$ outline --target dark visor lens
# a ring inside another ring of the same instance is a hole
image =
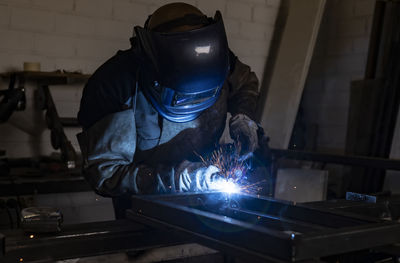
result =
[[[198,104],[212,97],[217,93],[218,89],[218,88],[204,92],[193,94],[186,94],[178,92],[176,92],[173,100],[172,105],[173,106],[193,105]]]

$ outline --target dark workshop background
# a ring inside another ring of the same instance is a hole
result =
[[[22,70],[23,62],[40,62],[42,71],[67,70],[89,74],[120,49],[129,49],[129,38],[132,33],[133,25],[142,25],[149,14],[161,5],[173,1],[146,0],[0,0],[0,72]],[[308,138],[302,148],[330,153],[345,153],[347,132],[351,81],[364,78],[375,2],[374,0],[327,0],[327,1],[299,109],[296,128],[305,131],[302,138]],[[278,49],[269,49],[275,42],[279,48],[279,38],[275,36],[284,29],[288,6],[288,0],[194,0],[185,2],[195,5],[211,17],[217,9],[222,12],[230,46],[242,61],[250,65],[266,88],[264,79],[265,65]],[[25,111],[15,112],[7,123],[0,124],[0,149],[5,151],[8,158],[33,157],[53,154],[55,150],[51,147],[49,131],[46,127],[42,112],[35,109],[33,98],[34,85],[26,83],[27,107]],[[67,222],[80,222],[113,218],[111,200],[97,196],[91,192],[68,193],[28,196],[33,204],[63,207]],[[55,102],[60,117],[75,117],[77,113],[83,85],[51,86],[51,92]],[[329,170],[330,185],[337,193],[343,190],[342,178],[346,173],[346,168],[339,165],[328,165],[324,168]],[[400,158],[400,120],[398,122],[392,146],[391,158]],[[79,150],[75,135],[79,132],[80,128],[66,128],[65,132],[75,148]],[[1,81],[0,89],[7,89],[7,81]],[[292,49],[296,49],[295,42]]]

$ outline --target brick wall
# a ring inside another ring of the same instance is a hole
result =
[[[304,92],[301,105],[304,111],[304,117],[308,126],[316,125],[318,129],[316,143],[317,150],[336,152],[343,152],[345,147],[350,89],[350,81],[363,78],[365,69],[375,0],[328,0],[317,43]]]
[[[40,62],[42,71],[61,69],[73,71],[80,70],[84,73],[91,73],[119,49],[129,48],[129,40],[134,25],[142,25],[149,14],[161,5],[173,1],[150,0],[0,0],[0,72],[12,70],[22,70],[23,61]],[[222,12],[231,48],[244,62],[249,64],[261,79],[270,44],[280,0],[190,0],[184,1],[195,5],[208,15],[213,15],[217,9]],[[27,84],[27,111],[15,113],[7,124],[0,124],[0,149],[6,149],[9,157],[31,156],[42,154],[48,154],[52,152],[49,141],[49,132],[44,128],[43,113],[34,110],[32,98],[34,86]],[[82,86],[57,86],[51,88],[60,116],[65,117],[77,116]],[[77,147],[75,135],[80,129],[67,129],[66,133]],[[6,88],[6,82],[0,82],[0,89]]]

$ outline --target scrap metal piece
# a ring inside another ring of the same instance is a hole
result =
[[[377,197],[375,196],[364,194],[357,193],[351,192],[346,192],[346,200],[357,201],[359,201],[369,203],[376,203],[377,201]]]
[[[22,227],[26,232],[43,233],[57,232],[61,231],[61,225],[63,221],[63,217],[61,212],[58,209],[49,207],[31,207],[21,210],[21,221]]]

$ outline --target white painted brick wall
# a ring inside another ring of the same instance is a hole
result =
[[[120,49],[127,49],[130,45],[129,41],[135,25],[142,25],[149,14],[162,5],[177,1],[169,0],[0,0],[0,72],[22,69],[23,61],[40,62],[42,71],[61,69],[72,71],[79,70],[85,73],[91,73],[105,61]],[[270,44],[280,0],[185,0],[184,2],[195,5],[208,15],[213,16],[216,10],[220,10],[223,16],[231,49],[238,55],[241,60],[249,64],[261,80]],[[34,87],[33,83],[27,83],[28,110],[15,113],[8,124],[0,124],[0,149],[6,149],[9,157],[30,156],[44,154],[49,154],[54,151],[49,144],[49,132],[44,126],[42,113],[34,113],[32,97]],[[82,86],[51,88],[61,117],[74,117],[78,111]],[[66,133],[74,145],[77,146],[75,135],[78,129],[67,129]],[[20,130],[26,126],[29,131],[33,130],[34,136]],[[7,83],[0,81],[0,89],[7,88]],[[354,46],[360,47],[359,43],[354,42]]]
[[[115,20],[119,20],[129,22],[132,24],[136,24],[143,25],[144,22],[147,18],[149,14],[149,7],[146,5],[142,3],[138,3],[124,2],[120,1],[122,2],[115,2],[113,9],[113,17]]]
[[[74,0],[65,0],[61,1],[47,0],[32,0],[33,7],[35,7],[47,10],[54,11],[72,11],[74,7]]]
[[[38,54],[49,56],[54,57],[52,56],[59,57],[70,57],[75,55],[75,45],[76,39],[68,37],[52,35],[44,34],[36,34],[34,42],[34,52]]]
[[[112,15],[113,1],[107,0],[75,0],[75,9],[78,14],[86,15],[90,16],[97,17],[111,18]]]
[[[96,23],[95,30],[95,34],[100,37],[103,37],[109,39],[119,39],[122,41],[127,40],[131,36],[133,31],[133,27],[131,23],[123,21],[103,20],[101,20]]]
[[[5,27],[7,27],[9,25],[10,15],[9,7],[6,5],[0,5],[0,26]]]
[[[34,34],[33,34],[29,32],[19,31],[14,31],[6,29],[0,29],[0,33],[2,37],[1,41],[0,42],[0,49],[3,50],[19,52],[20,51],[33,51],[33,48]]]
[[[48,11],[37,10],[25,8],[12,8],[11,19],[11,29],[17,29],[29,31],[44,32],[50,33],[54,31],[55,23],[55,13]]]
[[[55,22],[55,31],[60,34],[67,35],[73,35],[92,36],[95,34],[96,20],[88,17],[78,16],[71,14],[57,14]]]
[[[226,10],[226,2],[228,1],[222,0],[201,0],[199,1],[198,2],[197,7],[201,10],[207,15],[209,16],[213,16],[217,10],[224,14]],[[225,23],[225,18],[224,21]]]
[[[252,10],[251,5],[244,3],[239,3],[241,2],[235,3],[237,2],[232,2],[227,5],[227,13],[226,17],[236,19],[247,21],[250,21],[252,16]]]
[[[264,7],[266,6],[255,6],[253,9],[253,17],[254,21],[258,22],[265,23],[273,25],[275,24],[275,19],[277,15],[278,9],[269,7],[270,6]]]

